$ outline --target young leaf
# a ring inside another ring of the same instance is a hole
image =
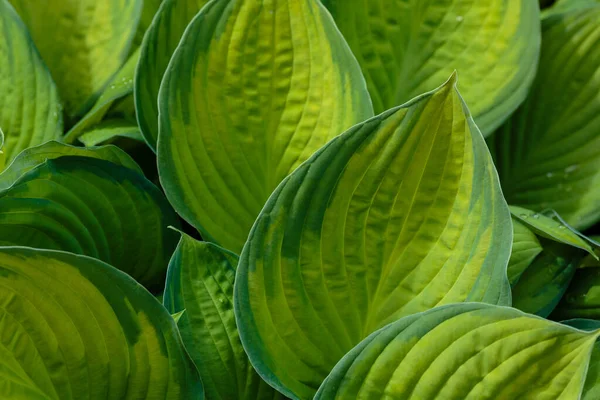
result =
[[[134,95],[138,121],[142,133],[149,146],[155,151],[158,134],[158,105],[157,101],[160,87],[164,74],[185,29],[193,18],[209,0],[164,0],[161,5],[145,36],[141,45],[141,53],[134,80]]]
[[[366,78],[377,113],[405,102],[419,94],[434,88],[454,70],[458,70],[461,77],[459,88],[474,116],[475,121],[485,136],[492,133],[524,100],[535,75],[540,45],[539,6],[535,0],[409,0],[384,2],[367,0],[323,0],[359,61]]]
[[[456,80],[454,76],[441,87],[354,127],[331,141],[290,175],[271,196],[255,223],[242,253],[236,279],[235,311],[243,344],[255,368],[273,386],[291,398],[310,398],[335,364],[346,352],[372,332],[401,317],[439,305],[466,300],[510,304],[510,294],[506,271],[512,240],[512,227],[509,209],[502,196],[496,172],[483,139],[455,87]]]
[[[42,6],[39,2],[28,0],[10,0],[24,21],[32,35],[34,41],[57,84],[69,118],[84,114],[93,104],[113,76],[127,59],[142,9],[143,0],[46,0]]]
[[[172,313],[182,310],[186,310],[178,324],[183,341],[191,357],[199,368],[208,399],[225,399],[252,400],[285,398],[260,378],[250,363],[240,341],[233,310],[233,283],[238,259],[236,255],[210,243],[197,241],[184,234],[170,262],[164,298],[164,306]]]
[[[522,274],[542,251],[542,247],[536,235],[526,226],[513,217],[513,239],[512,250],[507,269],[507,273],[510,284],[513,286],[518,282]]]
[[[27,148],[61,136],[63,126],[62,111],[55,85],[50,74],[33,44],[25,26],[11,5],[5,0],[0,0],[0,68],[0,128],[4,135],[4,144],[2,148],[2,157],[3,161],[0,166],[0,171],[20,152]]]
[[[158,188],[137,172],[104,160],[77,156],[68,156],[46,161],[19,178],[13,185],[0,193],[0,245],[15,245],[68,251],[100,259],[126,272],[145,285],[162,286],[169,257],[176,245],[178,235],[167,226],[178,226],[176,215]]]
[[[160,179],[168,198],[180,215],[201,232],[204,238],[237,252],[241,250],[253,222],[269,196],[281,180],[329,140],[353,125],[372,116],[372,107],[359,66],[331,18],[320,2],[313,0],[283,0],[276,2],[261,0],[218,0],[206,5],[188,27],[164,77],[159,97],[160,121],[160,135],[158,145],[158,160]]]
[[[600,3],[596,6],[572,9],[564,13],[552,14],[543,20],[543,40],[539,70],[528,99],[503,127],[490,138],[490,144],[502,182],[503,191],[509,203],[537,211],[550,208],[556,210],[568,223],[578,229],[584,229],[592,225],[600,219],[600,137],[600,117],[600,80],[596,78],[600,72],[600,46],[596,45],[600,34]]]
[[[86,146],[95,146],[102,144],[110,143],[120,138],[125,138],[139,141],[139,142],[144,143],[144,139],[141,134],[138,126],[136,123],[118,119],[116,120],[112,120],[108,119],[93,127],[94,128],[82,134],[78,139],[78,140]]]
[[[3,371],[2,394],[17,399],[84,399],[97,400],[146,398],[150,393],[154,398],[182,399],[203,399],[202,384],[195,368],[184,348],[173,320],[164,308],[143,288],[127,275],[97,260],[68,253],[15,247],[11,248],[0,248],[0,301],[3,305],[1,350]]]
[[[119,148],[114,146],[106,146],[91,148],[84,148],[67,145],[54,141],[50,141],[38,146],[29,148],[20,153],[14,160],[0,175],[0,190],[8,189],[17,179],[32,169],[48,160],[50,160],[64,156],[78,156],[102,159],[135,171],[142,174],[141,169],[129,155]]]
[[[523,313],[511,308],[470,303],[449,305],[401,319],[372,334],[353,349],[339,362],[320,388],[315,400],[336,399],[375,400],[384,399],[441,399],[445,400],[482,399],[578,399],[581,393],[590,356],[599,331],[585,332]]]

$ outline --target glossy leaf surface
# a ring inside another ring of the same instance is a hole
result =
[[[260,378],[250,363],[240,341],[233,310],[233,287],[235,271],[238,261],[238,256],[210,243],[200,242],[184,234],[170,262],[164,299],[164,306],[172,313],[185,310],[178,324],[185,346],[199,369],[208,399],[230,399],[251,400],[284,398]]]
[[[358,400],[405,399],[457,400],[512,399],[534,400],[543,398],[562,400],[579,398],[590,357],[598,332],[586,332],[520,312],[511,308],[472,303],[446,306],[401,319],[374,333],[357,346],[339,362],[323,384],[315,399],[354,399]]]
[[[323,0],[360,63],[368,83],[376,113],[401,104],[422,93],[433,89],[454,70],[458,70],[461,80],[459,88],[484,136],[492,133],[525,98],[536,71],[540,43],[539,10],[537,2],[530,0],[414,0],[388,1],[357,0]]]
[[[372,116],[372,107],[359,66],[328,13],[317,0],[285,0],[274,2],[264,0],[218,0],[206,5],[188,27],[165,75],[159,98],[160,126],[158,157],[160,179],[168,198],[180,215],[202,233],[202,237],[238,253],[244,244],[251,226],[267,199],[282,179],[328,141],[353,125]]]
[[[158,398],[199,400],[203,398],[202,385],[197,372],[182,344],[175,323],[165,309],[143,288],[127,275],[97,260],[69,253],[21,248],[0,248],[0,301],[3,305],[0,319],[3,334],[0,338],[1,370],[0,390],[3,398],[18,399],[96,400]]]
[[[61,136],[63,126],[62,111],[55,84],[30,37],[25,26],[15,11],[6,0],[0,0],[0,69],[0,127],[4,135],[4,144],[2,148],[4,162],[0,164],[0,171],[21,151],[29,147],[37,145],[49,140],[57,139]]]
[[[236,278],[236,316],[243,344],[254,366],[269,383],[291,398],[310,398],[335,364],[346,352],[372,332],[401,317],[439,305],[467,300],[509,304],[510,298],[506,269],[512,241],[512,226],[509,210],[501,194],[496,172],[482,137],[458,93],[454,77],[436,90],[356,126],[330,142],[290,175],[273,194],[260,214],[242,254]]]

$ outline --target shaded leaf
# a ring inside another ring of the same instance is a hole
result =
[[[555,320],[560,320],[578,318],[583,318],[600,319],[600,268],[589,267],[577,270],[573,279],[561,301],[554,312],[550,317]]]
[[[101,144],[111,143],[119,138],[126,138],[136,140],[144,143],[144,140],[137,125],[137,124],[124,120],[106,120],[97,125],[92,129],[82,134],[78,139],[82,143],[86,146],[95,146]]]

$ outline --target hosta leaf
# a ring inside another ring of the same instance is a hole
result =
[[[243,344],[254,366],[269,383],[291,398],[310,398],[338,360],[368,334],[403,316],[428,309],[437,305],[466,300],[508,304],[510,297],[506,268],[513,239],[510,213],[501,193],[496,173],[484,141],[456,90],[454,77],[440,88],[356,126],[333,140],[290,175],[271,196],[253,228],[241,257],[236,278],[236,316]]]
[[[56,82],[67,113],[70,118],[85,113],[93,104],[113,76],[127,59],[142,9],[143,0],[109,0],[105,1],[89,0],[47,0],[43,6],[38,1],[24,0],[10,0],[17,10],[26,24],[36,45]]]
[[[525,225],[513,218],[513,242],[511,254],[507,269],[507,273],[511,286],[514,286],[518,281],[525,270],[542,251],[542,247],[536,235]]]
[[[136,49],[141,45],[144,36],[146,32],[149,28],[159,8],[162,3],[162,0],[143,0],[143,6],[140,18],[135,36],[133,40],[132,48]]]
[[[376,112],[381,112],[434,88],[454,70],[458,70],[461,77],[459,88],[484,135],[491,133],[510,115],[524,99],[535,74],[540,45],[539,6],[535,0],[413,0],[391,1],[351,0],[323,0],[359,61],[366,77]]]
[[[596,341],[592,353],[589,365],[585,383],[582,394],[581,400],[597,400],[600,396],[600,342]],[[600,329],[600,321],[579,319],[575,319],[571,320],[565,321],[563,323],[581,330],[592,331]]]
[[[177,234],[167,228],[171,225],[178,226],[177,217],[160,191],[140,173],[104,160],[77,156],[69,156],[46,161],[19,178],[11,187],[0,192],[0,245],[16,245],[69,251],[98,258],[126,272],[145,285],[160,286],[163,281],[169,258],[177,243]]]
[[[547,240],[542,240],[543,250],[539,256],[528,266],[512,290],[513,307],[517,308],[525,312],[546,317],[553,311],[565,292],[575,273],[577,267],[585,253],[575,248]]]
[[[89,131],[82,134],[78,139],[82,143],[86,146],[95,146],[101,144],[110,143],[119,138],[126,138],[136,140],[145,143],[137,124],[124,120],[105,120]]]
[[[489,142],[499,171],[504,193],[509,203],[536,211],[553,208],[571,225],[578,229],[587,228],[600,219],[600,118],[596,118],[600,113],[600,48],[597,44],[600,37],[600,3],[594,7],[589,7],[551,15],[543,20],[543,41],[539,71],[528,99],[503,127],[496,132]]]
[[[589,267],[577,270],[573,279],[561,301],[554,312],[551,316],[552,319],[559,320],[578,318],[583,318],[600,319],[600,268]]]
[[[51,141],[41,145],[29,148],[20,153],[14,160],[0,175],[0,190],[6,189],[13,184],[16,180],[27,172],[46,161],[64,156],[79,156],[103,159],[133,170],[137,172],[142,173],[141,169],[129,155],[117,147],[113,146],[106,146],[87,149],[63,144],[55,141]]]
[[[178,324],[186,348],[199,369],[208,399],[232,399],[245,400],[284,398],[260,378],[250,363],[240,341],[233,310],[233,283],[238,259],[236,255],[210,243],[197,241],[184,234],[170,262],[164,299],[164,306],[172,313],[185,310]]]
[[[168,198],[180,215],[200,231],[204,238],[237,252],[241,250],[253,223],[266,200],[281,180],[329,140],[351,126],[372,116],[372,106],[358,65],[328,13],[317,0],[285,0],[274,2],[259,0],[218,0],[206,5],[187,29],[164,78],[159,99],[161,124],[158,151],[159,176]]]
[[[0,167],[0,171],[7,164],[21,151],[29,147],[40,144],[46,141],[59,138],[62,133],[63,122],[62,117],[62,111],[55,85],[50,74],[33,44],[25,26],[15,11],[6,0],[0,0],[0,76],[0,128],[4,134],[4,146],[2,147],[4,163]]]
[[[401,319],[374,333],[358,345],[339,362],[323,384],[315,399],[352,399],[361,400],[396,399],[482,400],[487,399],[552,399],[563,400],[579,398],[593,346],[599,331],[586,332],[520,312],[514,309],[480,304],[455,304]]]
[[[0,397],[7,399],[107,400],[112,399],[203,399],[202,385],[197,372],[182,344],[175,323],[165,309],[145,290],[127,275],[97,260],[68,253],[20,248],[0,248],[0,301],[2,305],[2,335],[0,339],[1,370]]]
[[[538,213],[524,208],[514,206],[510,206],[512,215],[531,229],[538,235],[545,238],[587,251],[590,255],[594,255],[594,250],[590,240],[559,219],[558,221],[542,213]],[[557,214],[552,214],[558,216]]]
[[[160,85],[168,65],[185,29],[194,16],[198,13],[208,0],[164,0],[159,9],[142,42],[140,59],[136,72],[134,83],[134,93],[138,122],[145,139],[150,147],[155,151],[158,135],[158,107],[157,103]]]
[[[132,54],[127,62],[115,76],[91,109],[65,136],[64,141],[68,143],[73,143],[85,132],[95,125],[100,123],[111,107],[116,101],[125,97],[133,93],[133,79],[134,73],[139,57],[139,50]]]

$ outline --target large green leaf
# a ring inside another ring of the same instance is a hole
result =
[[[512,239],[511,217],[500,190],[498,178],[483,139],[458,93],[454,77],[440,88],[356,126],[330,142],[296,170],[278,187],[261,212],[242,253],[236,279],[236,316],[243,344],[254,366],[269,383],[291,398],[309,398],[341,357],[368,334],[401,317],[442,304],[467,300],[506,304],[510,302],[509,284],[506,274]]]
[[[238,262],[238,256],[210,243],[200,242],[184,234],[169,264],[164,300],[164,304],[169,312],[174,313],[185,310],[178,323],[183,341],[191,357],[199,368],[208,399],[230,399],[245,400],[274,399],[283,397],[260,378],[250,363],[240,341],[233,310],[233,286],[236,266]]]
[[[166,69],[186,27],[192,19],[209,0],[164,0],[159,9],[142,42],[140,60],[135,74],[134,89],[135,102],[139,126],[145,139],[150,147],[155,151],[158,134],[158,99],[159,89]]]
[[[39,1],[24,0],[10,0],[21,16],[28,27],[34,41],[57,84],[69,118],[85,113],[92,105],[107,85],[112,77],[127,59],[142,9],[143,0],[45,0],[42,5]]]
[[[594,346],[591,357],[587,373],[586,379],[581,398],[581,400],[596,400],[600,398],[600,342],[597,340]],[[600,321],[580,319],[574,319],[572,320],[564,321],[563,323],[581,330],[591,331],[600,330]]]
[[[162,193],[140,173],[105,160],[78,156],[68,156],[46,161],[19,178],[14,184],[0,193],[0,245],[19,245],[40,248],[63,250],[98,258],[128,273],[146,286],[162,286],[169,258],[177,242],[177,234],[167,227],[171,225],[178,226],[177,217]]]
[[[285,0],[274,2],[259,0],[216,0],[205,6],[187,29],[165,75],[159,96],[160,114],[160,133],[158,145],[159,176],[168,198],[180,215],[200,231],[205,238],[236,252],[241,250],[252,224],[269,196],[283,178],[329,140],[353,125],[372,116],[372,106],[358,64],[328,13],[317,0]]]
[[[575,248],[559,243],[542,239],[543,251],[528,266],[512,289],[513,306],[525,312],[538,315],[546,318],[554,309],[561,299],[573,277],[578,265],[586,253]]]
[[[33,44],[25,26],[9,3],[5,0],[0,0],[0,128],[5,134],[2,161],[0,165],[0,172],[4,167],[4,162],[8,163],[21,151],[29,147],[40,144],[46,141],[59,138],[62,133],[63,122],[61,106],[58,97],[57,90],[50,74]]]
[[[513,241],[511,254],[507,269],[507,273],[511,286],[514,286],[518,281],[523,273],[533,261],[543,250],[541,245],[536,235],[525,225],[518,220],[513,218]]]
[[[376,112],[381,112],[434,88],[454,70],[458,70],[461,77],[459,88],[484,135],[492,133],[518,106],[525,98],[536,71],[540,45],[539,6],[535,0],[412,0],[390,1],[356,0],[323,0],[358,59],[367,80]]]
[[[7,400],[28,399],[44,400],[181,399],[203,399],[203,392],[198,373],[183,346],[174,321],[163,307],[145,290],[127,275],[97,260],[68,253],[20,248],[0,248],[0,293],[2,332],[0,339],[0,397]]]
[[[600,219],[600,128],[600,82],[600,48],[597,44],[600,33],[600,3],[594,6],[551,15],[543,20],[543,41],[539,71],[528,99],[503,127],[497,131],[489,141],[500,176],[504,193],[509,203],[537,211],[553,208],[571,225],[578,229],[585,229]]]
[[[116,101],[125,97],[133,93],[133,80],[135,69],[139,59],[139,50],[132,54],[127,62],[121,69],[112,79],[109,85],[98,99],[92,108],[66,135],[64,139],[66,143],[73,143],[84,133],[89,130],[95,125],[101,122],[104,117]]]
[[[67,145],[55,141],[51,141],[41,145],[29,148],[20,153],[14,160],[0,175],[0,190],[6,189],[14,183],[18,178],[45,161],[65,156],[79,156],[103,159],[133,170],[142,173],[141,169],[129,155],[117,147],[113,146],[106,146],[91,148],[84,148]]]
[[[599,331],[586,332],[539,318],[510,308],[471,303],[451,305],[401,319],[374,333],[358,345],[339,362],[320,388],[315,399],[381,400],[386,399],[468,400],[505,399],[534,400],[544,399],[563,400],[578,399],[581,393],[591,353]]]

